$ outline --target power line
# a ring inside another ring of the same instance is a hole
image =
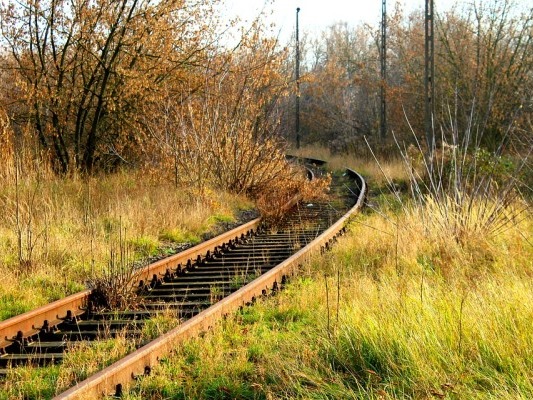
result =
[[[381,33],[380,59],[381,63],[381,85],[380,96],[381,100],[380,121],[380,126],[381,138],[385,139],[387,135],[387,102],[386,97],[387,75],[387,61],[386,57],[387,49],[386,45],[387,23],[386,0],[382,0],[382,10]]]

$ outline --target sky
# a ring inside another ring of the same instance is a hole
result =
[[[281,42],[287,41],[295,30],[296,8],[300,7],[299,18],[300,32],[306,31],[310,33],[322,31],[336,22],[342,21],[354,25],[364,22],[377,26],[381,19],[382,0],[266,0],[267,8],[272,10],[271,21],[275,23],[280,33]],[[223,0],[229,16],[240,16],[243,20],[251,21],[265,5],[265,0]],[[398,0],[405,11],[409,12],[418,9],[424,10],[426,0]],[[457,0],[434,0],[435,12],[443,12],[451,8]],[[388,12],[392,14],[396,0],[387,0]]]

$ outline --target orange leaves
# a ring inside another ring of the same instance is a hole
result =
[[[424,16],[420,11],[407,16],[397,9],[388,19],[387,52],[387,81],[384,86],[380,80],[379,61],[379,39],[377,30],[369,26],[350,28],[342,24],[335,25],[323,33],[322,37],[313,41],[305,57],[308,68],[301,86],[302,132],[307,142],[319,141],[332,146],[333,150],[346,151],[352,142],[364,147],[362,136],[368,136],[371,143],[378,148],[377,137],[379,125],[380,89],[385,86],[387,103],[387,124],[400,141],[414,142],[414,135],[424,134]],[[486,133],[480,144],[493,148],[523,128],[524,113],[533,113],[528,94],[533,84],[533,14],[526,12],[522,16],[509,0],[496,0],[492,2],[477,1],[475,5],[468,5],[460,14],[454,11],[439,15],[435,22],[435,116],[435,129],[441,134],[440,126],[449,127],[451,114],[459,132],[464,133],[473,123],[479,133]],[[448,128],[444,135],[452,136]]]
[[[180,92],[173,81],[167,81],[166,94],[146,107],[145,125],[151,137],[155,139],[153,151],[170,160],[162,163],[159,156],[158,164],[171,164],[176,183],[186,183],[201,188],[207,185],[213,185],[233,192],[253,194],[259,186],[284,172],[284,157],[279,132],[280,120],[278,102],[285,94],[287,85],[282,69],[285,53],[276,50],[275,41],[265,39],[257,32],[251,32],[242,42],[240,47],[231,51],[224,50],[211,52],[204,65],[191,69],[185,91]]]
[[[59,171],[64,172],[74,168],[90,172],[97,161],[105,154],[113,153],[120,160],[129,155],[116,153],[116,149],[128,149],[132,137],[136,137],[142,104],[157,95],[159,85],[166,80],[187,80],[188,76],[181,71],[205,58],[206,44],[213,41],[214,28],[206,23],[209,19],[203,13],[209,10],[212,2],[207,0],[191,3],[180,0],[165,0],[154,3],[141,0],[99,0],[95,2],[74,2],[45,0],[35,3],[28,0],[28,9],[7,6],[1,9],[3,25],[12,28],[1,30],[13,56],[9,61],[16,65],[12,70],[15,79],[21,79],[26,85],[16,100],[22,105],[25,120],[31,121],[44,149],[53,151]]]

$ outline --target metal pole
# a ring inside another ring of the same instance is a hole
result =
[[[435,89],[434,84],[434,7],[433,0],[426,0],[425,5],[425,75],[424,79],[425,93],[425,131],[428,148],[428,156],[429,160],[432,160],[436,144],[433,126]]]
[[[300,61],[299,38],[299,13],[300,9],[299,6],[296,10],[296,73],[295,71],[296,79],[296,120],[295,124],[296,134],[296,148],[299,149],[301,144],[300,131]]]
[[[387,51],[386,44],[387,20],[386,7],[386,0],[382,0],[382,12],[381,35],[381,47],[380,51],[381,55],[380,59],[381,63],[381,88],[380,92],[381,102],[380,125],[381,139],[385,139],[387,135],[387,105],[386,96],[387,74],[387,70],[386,55]]]

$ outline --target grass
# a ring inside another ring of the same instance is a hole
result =
[[[159,240],[165,242],[186,243],[197,244],[201,241],[201,237],[197,234],[192,233],[179,228],[173,229],[166,229],[161,232],[159,236]]]
[[[30,172],[21,177],[17,185],[13,175],[5,172],[0,177],[0,205],[4,211],[0,216],[0,263],[3,273],[3,281],[0,287],[0,321],[83,289],[88,278],[98,276],[107,263],[110,251],[122,239],[131,249],[133,258],[140,259],[167,254],[173,244],[196,244],[220,222],[234,220],[237,210],[252,208],[252,203],[244,198],[219,191],[205,191],[201,193],[192,188],[174,188],[173,183],[138,172],[123,171],[118,173],[87,178],[74,177],[62,178],[49,173]]]
[[[533,245],[533,217],[528,213],[507,229],[486,236],[475,234],[458,237],[420,217],[437,214],[432,203],[412,206],[398,204],[393,195],[384,190],[371,200],[377,213],[366,212],[352,220],[348,235],[342,238],[331,252],[301,267],[303,272],[274,297],[258,300],[256,304],[223,321],[200,337],[186,342],[153,368],[150,376],[142,378],[127,394],[126,399],[284,399],[394,399],[446,398],[451,399],[525,399],[533,397],[533,330],[530,322],[533,318]],[[85,361],[74,349],[69,356],[75,361],[41,372],[31,368],[12,371],[13,375],[0,390],[8,398],[47,398],[87,375],[87,371],[76,371],[72,366]],[[145,327],[145,341],[174,326],[172,316],[164,316]],[[100,359],[99,352],[106,353],[107,363],[125,347],[119,338],[96,349],[89,360]],[[391,175],[404,180],[399,164],[390,167]],[[144,231],[143,237],[154,237]]]
[[[392,181],[397,182],[406,182],[409,178],[409,174],[405,167],[403,160],[399,157],[392,157],[381,165],[381,168],[372,157],[358,157],[348,154],[331,154],[330,150],[324,147],[314,145],[303,147],[297,150],[291,150],[291,154],[302,157],[317,158],[315,159],[327,160],[329,169],[334,170],[342,170],[350,168],[371,179],[374,186],[382,186],[387,182],[387,178]]]
[[[28,366],[10,369],[5,380],[0,383],[0,400],[11,400],[22,399],[26,400],[49,399],[66,390],[78,382],[80,382],[121,358],[139,346],[163,334],[178,325],[179,321],[176,317],[175,313],[169,310],[163,310],[160,314],[149,320],[144,324],[139,337],[135,340],[126,337],[125,332],[114,338],[107,338],[102,331],[102,340],[94,342],[72,342],[61,364],[40,368],[33,366]]]
[[[322,399],[345,398],[349,399],[428,398],[467,399],[483,398],[524,399],[533,397],[533,330],[530,322],[533,318],[533,247],[530,239],[533,234],[533,219],[530,215],[512,228],[491,236],[471,236],[467,242],[435,230],[429,236],[424,222],[416,213],[388,210],[383,214],[361,215],[352,222],[349,234],[328,254],[303,267],[303,273],[274,297],[259,301],[201,337],[187,342],[153,370],[152,375],[137,383],[126,398],[225,399],[276,399],[281,398]]]

